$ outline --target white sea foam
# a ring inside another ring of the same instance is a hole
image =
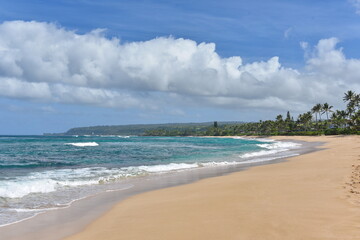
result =
[[[138,167],[139,169],[140,170],[151,173],[164,172],[180,170],[181,170],[200,167],[199,166],[199,164],[195,163],[172,163],[164,165],[145,166],[140,166]]]
[[[66,187],[72,187],[83,186],[88,185],[99,184],[100,180],[85,180],[81,181],[81,180],[77,181],[69,180],[54,180],[50,178],[43,177],[38,179],[31,179],[31,175],[30,177],[22,177],[18,178],[14,181],[0,182],[0,197],[11,198],[20,198],[25,196],[31,193],[48,193],[53,192],[61,188]]]
[[[0,181],[0,197],[9,198],[20,198],[32,193],[48,193],[67,188],[83,186],[104,184],[120,180],[131,177],[176,171],[180,171],[189,169],[193,169],[201,167],[221,166],[228,165],[241,164],[241,162],[231,161],[225,161],[219,162],[213,161],[211,162],[187,163],[173,163],[148,166],[135,166],[119,168],[110,168],[100,167],[71,169],[62,169],[39,172],[32,173],[26,176],[17,177],[11,180],[5,181]]]
[[[96,178],[96,174],[92,174],[90,169],[63,169],[61,170],[54,170],[39,172],[32,173],[26,176],[17,177],[11,180],[4,181],[0,181],[0,197],[11,198],[20,198],[32,193],[48,193],[53,192],[61,188],[68,187],[73,187],[87,185],[99,184],[100,178]]]
[[[219,166],[234,165],[241,164],[241,162],[233,161],[224,161],[220,162],[212,161],[213,162],[208,162],[200,163],[199,166],[211,167],[212,166]]]
[[[254,163],[265,162],[272,161],[277,159],[286,158],[297,156],[299,155],[298,153],[294,153],[292,154],[288,154],[279,156],[275,156],[262,158],[254,158],[249,160],[243,161],[245,162],[239,162],[242,164]]]
[[[66,188],[83,186],[104,184],[131,177],[147,175],[156,173],[160,173],[183,170],[213,165],[221,165],[225,163],[173,163],[160,165],[146,166],[137,166],[118,168],[111,168],[111,169],[103,167],[73,169],[66,169],[52,170],[32,173],[26,176],[17,177],[11,180],[4,181],[0,181],[0,197],[9,198],[20,198],[32,193],[49,193]]]
[[[32,218],[38,215],[46,212],[49,211],[68,208],[69,207],[75,202],[86,198],[90,196],[92,196],[102,193],[100,192],[96,192],[95,194],[87,195],[73,199],[69,201],[66,203],[59,205],[54,205],[53,207],[31,208],[7,208],[5,212],[3,210],[2,214],[9,214],[10,218],[10,222],[4,221],[6,222],[0,222],[0,228],[6,226],[7,226],[21,222]],[[129,184],[127,184],[120,188],[114,189],[109,189],[105,191],[108,192],[122,191],[133,187],[135,185]],[[19,219],[15,217],[20,215],[23,216]],[[18,214],[14,214],[15,211]]]
[[[50,193],[64,188],[103,184],[120,180],[125,178],[151,174],[154,173],[174,171],[198,167],[198,164],[176,163],[172,163],[165,165],[143,166],[138,166],[118,168],[111,168],[111,169],[103,167],[71,169],[62,169],[39,172],[35,172],[25,176],[17,177],[11,180],[4,181],[0,181],[0,197],[9,198],[20,198],[33,193]]]
[[[20,198],[33,193],[48,193],[67,188],[83,186],[104,184],[121,180],[126,178],[154,174],[198,168],[203,167],[233,165],[247,163],[254,161],[267,161],[281,157],[287,157],[286,151],[300,147],[300,144],[291,142],[268,142],[257,145],[263,149],[255,152],[250,152],[240,155],[241,161],[231,161],[216,161],[189,163],[174,163],[145,166],[134,166],[118,168],[93,167],[91,168],[65,169],[58,169],[39,172],[33,172],[26,176],[21,176],[5,181],[0,181],[0,197],[9,198]],[[85,145],[90,143],[80,143]]]
[[[50,192],[55,191],[56,182],[50,179],[28,179],[25,181],[12,181],[0,182],[0,197],[11,198],[19,198],[24,196],[30,193],[46,193]]]
[[[242,158],[249,158],[263,156],[267,155],[271,155],[282,152],[287,151],[287,149],[280,149],[276,150],[263,150],[255,152],[247,153],[239,156]]]
[[[301,147],[301,144],[292,142],[282,142],[274,141],[269,143],[269,142],[261,144],[257,144],[257,146],[267,150],[262,150],[254,152],[247,153],[240,155],[240,158],[253,158],[268,155],[272,155],[287,151]]]
[[[65,145],[70,145],[78,147],[88,147],[95,146],[99,146],[99,144],[95,142],[80,142],[76,143],[65,143]]]
[[[42,212],[51,210],[55,210],[59,209],[58,207],[54,207],[52,208],[47,208],[31,209],[9,209],[10,211],[14,211],[19,213],[28,212]]]
[[[292,142],[273,142],[275,143],[262,144],[258,144],[257,146],[268,149],[290,149],[297,148],[301,146],[301,144]]]

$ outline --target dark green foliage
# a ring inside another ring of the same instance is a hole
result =
[[[206,122],[204,123],[180,123],[158,124],[150,124],[128,125],[102,126],[81,127],[77,128],[73,128],[62,134],[57,135],[132,135],[155,136],[204,136],[210,129],[214,128],[212,122]],[[220,131],[213,130],[208,133],[218,134],[219,136]],[[229,124],[235,124],[235,122],[227,122],[221,124],[225,126]]]
[[[357,129],[343,128],[333,128],[331,129],[326,129],[324,132],[325,135],[342,135],[355,134],[360,135],[360,131],[356,130]]]
[[[152,131],[158,135],[167,135],[165,134],[177,135],[176,132],[181,133],[186,130],[187,131],[195,131],[203,130],[212,125],[212,122],[206,123],[182,123],[160,124],[149,124],[127,125],[103,126],[97,126],[85,127],[73,128],[64,133],[66,135],[143,135],[147,132]]]
[[[74,128],[68,131],[63,135],[133,135],[156,136],[241,136],[245,135],[249,136],[254,135],[285,135],[289,136],[300,135],[308,136],[321,135],[358,134],[360,134],[360,95],[348,90],[343,99],[347,104],[345,110],[340,110],[332,111],[333,106],[326,103],[322,104],[318,103],[309,111],[299,115],[295,121],[293,116],[287,111],[285,120],[281,114],[276,117],[275,121],[269,120],[256,122],[244,123],[228,122],[219,124],[217,121],[205,123],[190,123],[168,124],[127,125],[115,126],[101,126]],[[326,121],[320,117],[325,113]],[[330,117],[328,113],[332,113]]]
[[[301,135],[305,136],[328,135],[351,134],[359,134],[360,130],[360,95],[350,91],[345,94],[344,101],[347,102],[347,109],[334,111],[331,109],[334,107],[326,103],[322,104],[318,103],[309,111],[299,115],[296,121],[289,111],[287,111],[285,120],[282,115],[278,115],[275,121],[269,120],[249,123],[231,124],[222,124],[220,127],[216,121],[213,126],[209,127],[203,132],[187,132],[193,135],[220,136],[265,135],[285,135],[290,136]],[[327,120],[323,120],[322,115],[325,114]],[[184,132],[182,132],[177,135],[184,135]],[[332,113],[331,117],[329,119],[329,113]]]

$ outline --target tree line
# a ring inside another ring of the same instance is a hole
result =
[[[214,122],[213,126],[205,128],[187,128],[172,130],[167,130],[159,129],[146,131],[144,135],[151,136],[213,136],[258,135],[317,135],[360,134],[360,95],[350,90],[344,94],[343,100],[346,104],[346,108],[342,110],[334,110],[330,104],[326,103],[321,104],[321,103],[316,104],[308,111],[298,115],[296,119],[290,114],[290,111],[287,112],[286,117],[280,114],[276,116],[275,120],[270,120],[255,122],[222,125],[217,122]]]

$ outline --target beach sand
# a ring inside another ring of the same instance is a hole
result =
[[[337,136],[329,137],[322,136],[318,137],[276,137],[276,139],[290,139],[308,141],[325,142],[322,150],[292,158],[285,162],[254,167],[248,170],[230,174],[225,176],[209,178],[190,184],[148,192],[133,196],[119,203],[108,212],[88,226],[82,232],[65,239],[69,240],[130,239],[169,239],[173,240],[180,239],[227,239],[287,239],[342,239],[360,239],[360,136]]]

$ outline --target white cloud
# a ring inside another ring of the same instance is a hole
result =
[[[214,43],[198,43],[188,39],[163,37],[141,42],[121,43],[119,39],[107,39],[103,30],[97,30],[81,35],[52,24],[36,22],[13,21],[0,24],[0,96],[12,98],[23,98],[41,101],[74,104],[86,104],[105,107],[124,108],[134,107],[156,109],[162,106],[192,104],[233,108],[250,107],[282,109],[295,109],[303,110],[310,105],[322,101],[327,101],[334,105],[333,99],[340,100],[343,93],[349,89],[359,91],[358,77],[360,72],[360,59],[347,59],[340,48],[336,48],[338,40],[334,38],[320,40],[312,51],[306,42],[300,45],[309,52],[304,72],[281,66],[278,56],[265,61],[243,64],[240,56],[221,58],[216,52]]]
[[[289,38],[291,33],[293,29],[294,28],[291,27],[287,28],[284,32],[284,38],[287,39]]]
[[[360,16],[360,0],[349,0],[350,3],[354,6],[356,10],[356,14],[359,14]]]
[[[308,42],[301,41],[300,44],[300,45],[303,50],[307,50],[309,46]]]
[[[14,98],[20,98],[43,99],[48,99],[51,97],[51,93],[49,87],[47,83],[29,82],[14,78],[9,78],[0,76],[0,92],[1,96],[9,97]]]

